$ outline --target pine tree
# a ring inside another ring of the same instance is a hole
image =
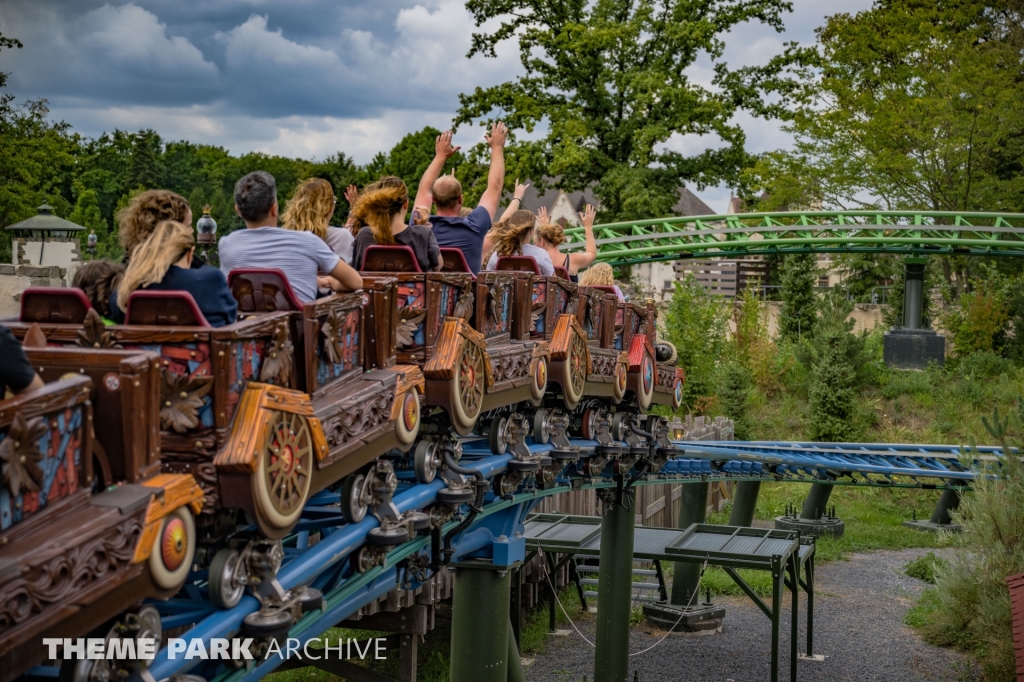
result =
[[[816,257],[813,253],[787,254],[783,264],[781,276],[781,289],[782,305],[778,320],[780,336],[791,341],[811,334],[816,315],[814,288],[817,282],[817,273]]]
[[[723,365],[721,369],[721,383],[718,396],[722,412],[734,421],[734,438],[738,440],[750,440],[749,404],[750,379],[746,369],[740,362],[730,361]]]
[[[809,392],[813,438],[820,441],[833,442],[851,441],[855,432],[854,420],[856,415],[856,374],[848,353],[848,342],[849,332],[845,325],[832,324],[821,327],[816,340],[821,352],[814,366]]]

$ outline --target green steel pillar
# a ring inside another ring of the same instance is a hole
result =
[[[904,262],[904,297],[903,326],[909,329],[920,329],[922,325],[924,288],[924,276],[927,259],[920,257],[905,257]]]
[[[632,490],[623,490],[619,499],[615,490],[604,491],[604,501],[602,515],[600,557],[598,584],[598,609],[596,627],[596,646],[594,672],[594,682],[628,682],[629,645],[632,585],[633,551],[635,516],[634,504],[635,498]]]
[[[678,527],[684,529],[695,523],[702,523],[706,520],[707,504],[707,499],[710,488],[710,482],[683,483],[680,501],[680,509]],[[701,565],[696,563],[684,563],[678,562],[674,564],[671,597],[671,604],[685,606],[689,603],[694,592],[697,588],[700,580]],[[695,605],[698,598],[693,597]]]
[[[959,507],[961,495],[961,491],[955,488],[946,488],[943,492],[933,512],[930,522],[936,525],[948,525],[952,524],[951,512],[955,510]]]
[[[828,502],[833,489],[833,485],[826,483],[812,483],[806,499],[803,504],[800,515],[800,519],[820,520],[827,511]]]
[[[734,490],[733,502],[728,525],[747,527],[751,526],[754,518],[757,500],[761,485],[761,481],[740,481],[735,485]]]
[[[525,674],[520,656],[520,652],[511,626],[510,625],[508,637],[508,669],[507,682],[526,682]]]
[[[453,600],[450,682],[507,682],[509,672],[510,636],[509,602],[510,598],[510,569],[503,567],[499,570],[487,562],[468,562],[457,564]]]

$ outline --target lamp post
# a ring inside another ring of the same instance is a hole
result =
[[[196,229],[197,235],[196,240],[201,252],[201,257],[207,264],[216,265],[219,261],[219,256],[216,249],[217,237],[216,239],[217,224],[210,214],[212,208],[208,205],[203,206],[203,214],[196,223]]]

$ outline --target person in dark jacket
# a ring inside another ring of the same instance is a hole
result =
[[[123,323],[129,298],[137,290],[187,291],[192,295],[203,315],[211,326],[218,327],[233,323],[237,316],[237,304],[231,293],[224,275],[218,268],[207,266],[193,267],[194,237],[191,228],[174,221],[162,221],[136,250],[119,286],[110,298],[110,311],[114,322]]]
[[[15,395],[40,388],[44,385],[41,379],[32,367],[27,358],[22,345],[8,328],[0,326],[0,400],[5,399],[8,390]]]

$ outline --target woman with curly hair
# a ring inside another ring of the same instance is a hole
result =
[[[208,324],[218,327],[233,323],[237,315],[237,304],[227,284],[226,278],[219,269],[206,265],[193,266],[194,238],[192,228],[174,221],[163,221],[157,225],[150,236],[134,250],[133,257],[125,272],[120,284],[110,297],[110,313],[115,322],[123,323],[130,295],[139,289],[190,292]]]
[[[579,279],[580,286],[609,286],[614,288],[617,297],[620,302],[625,301],[625,297],[619,287],[615,284],[613,267],[606,263],[597,263],[582,273]]]
[[[422,225],[405,223],[409,204],[408,188],[400,178],[388,176],[368,186],[356,201],[351,213],[352,224],[363,226],[356,235],[353,266],[360,268],[367,248],[373,245],[406,245],[413,250],[422,271],[441,271],[443,263],[437,242],[431,229]]]
[[[536,223],[533,213],[527,210],[517,210],[507,219],[501,220],[491,228],[488,237],[493,249],[485,259],[485,270],[494,270],[497,266],[498,258],[503,257],[521,255],[533,257],[543,275],[550,276],[554,274],[553,264],[548,254],[542,249],[529,243]]]
[[[597,257],[597,247],[593,229],[596,211],[593,206],[588,204],[583,212],[579,214],[585,233],[585,251],[568,254],[559,251],[559,246],[566,241],[562,226],[556,223],[546,221],[547,216],[546,211],[540,216],[540,225],[536,228],[535,243],[548,254],[552,261],[561,265],[569,272],[571,282],[579,282],[578,272],[592,264]]]
[[[288,230],[311,232],[326,242],[331,249],[347,263],[352,264],[354,237],[350,231],[329,225],[330,219],[333,215],[337,201],[330,182],[319,178],[309,178],[298,185],[282,216],[283,227]]]
[[[192,212],[188,202],[184,197],[168,190],[156,189],[145,191],[131,199],[129,205],[119,211],[116,216],[120,242],[125,251],[124,262],[129,264],[135,249],[147,239],[159,223],[170,220],[189,226],[192,222]]]

